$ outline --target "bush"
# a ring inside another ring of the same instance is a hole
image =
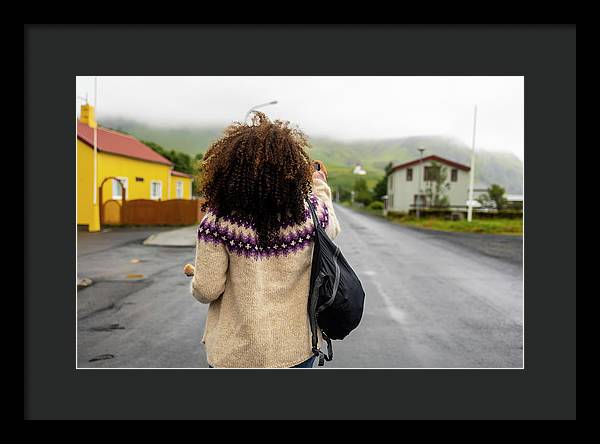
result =
[[[425,218],[433,218],[450,219],[451,215],[454,211],[449,208],[444,208],[439,207],[435,208],[421,208],[419,212],[420,213],[420,217]],[[409,215],[416,216],[416,209],[409,210]]]
[[[369,208],[373,210],[383,210],[384,208],[384,203],[381,201],[374,201],[369,204]]]
[[[401,211],[389,210],[387,213],[387,217],[391,219],[403,219],[407,217],[408,216],[406,212]]]
[[[372,194],[368,191],[363,190],[356,193],[354,200],[356,202],[363,204],[364,206],[368,206],[373,200],[373,198]]]
[[[500,210],[502,211],[484,212],[474,212],[474,214],[477,218],[486,219],[523,219],[523,210]]]

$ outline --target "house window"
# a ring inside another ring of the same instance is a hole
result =
[[[426,207],[426,196],[421,194],[422,195],[417,195],[419,194],[415,195],[414,196],[414,205],[415,207],[419,207],[421,208]]]
[[[176,198],[179,199],[183,199],[183,182],[181,181],[177,181],[176,184]]]
[[[193,197],[193,181],[190,181],[190,199],[194,198]]]
[[[150,184],[150,198],[154,200],[158,200],[162,198],[162,182],[157,180],[153,180]]]
[[[112,199],[116,200],[120,200],[123,198],[122,193],[121,185],[118,180],[112,179]],[[126,177],[118,177],[120,180],[123,186],[127,191],[128,189],[128,178]]]
[[[438,179],[440,172],[440,167],[426,166],[424,169],[424,180],[427,181],[435,181]]]
[[[451,181],[453,182],[457,182],[458,178],[458,170],[456,169],[452,169],[451,172]]]
[[[408,168],[406,171],[406,181],[412,181],[413,179],[413,170],[412,168]]]

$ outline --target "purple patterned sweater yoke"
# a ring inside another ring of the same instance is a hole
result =
[[[311,244],[315,229],[312,224],[306,224],[311,217],[310,212],[307,208],[304,215],[305,219],[303,224],[298,225],[288,222],[281,223],[280,229],[293,228],[281,236],[275,241],[263,246],[258,245],[255,235],[243,231],[253,231],[251,224],[239,218],[224,216],[218,217],[209,210],[198,227],[198,239],[201,241],[225,245],[230,253],[254,259],[262,259],[277,256],[284,256],[298,252],[302,250]],[[320,224],[325,229],[329,223],[329,215],[327,206],[312,194],[308,197],[315,207]]]

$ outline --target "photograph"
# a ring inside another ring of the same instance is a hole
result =
[[[524,264],[525,200],[525,75],[364,76],[349,75],[111,76],[76,75],[72,149],[76,178],[70,198],[75,206],[76,278],[72,308],[76,321],[73,367],[78,370],[149,369],[182,369],[214,371],[222,369],[418,369],[435,371],[441,369],[526,369]]]

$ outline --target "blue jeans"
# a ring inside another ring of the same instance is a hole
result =
[[[312,368],[315,360],[316,358],[316,356],[312,356],[307,360],[303,362],[292,367],[293,368]]]
[[[312,356],[312,357],[305,361],[290,368],[312,368],[315,360],[316,356]],[[213,368],[213,367],[209,365],[209,368]]]

